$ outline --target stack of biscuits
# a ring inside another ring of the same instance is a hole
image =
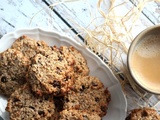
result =
[[[10,48],[0,54],[0,94],[8,97],[8,101],[6,109],[9,113],[11,120],[76,120],[101,120],[103,116],[105,116],[107,112],[108,105],[111,99],[111,95],[107,88],[105,88],[102,82],[98,78],[93,76],[89,76],[89,68],[86,60],[81,53],[72,46],[59,46],[61,47],[47,45],[44,41],[38,41],[33,39],[26,36],[21,36],[14,42]]]

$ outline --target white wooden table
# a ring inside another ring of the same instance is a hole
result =
[[[55,6],[53,10],[50,9],[48,5],[54,3],[56,3],[56,0],[5,0],[1,0],[0,5],[0,37],[1,37],[7,33],[19,28],[34,27],[38,26],[47,29],[55,30],[59,32],[64,33],[73,38],[79,42],[82,42],[84,38],[81,35],[77,37],[77,34],[81,31],[79,27],[77,26],[79,25],[86,28],[91,21],[91,13],[89,12],[96,13],[97,17],[99,15],[98,14],[96,10],[97,2],[99,0],[84,0],[72,2],[62,3]],[[158,110],[160,110],[160,98],[159,96],[151,95],[146,94],[146,96],[140,96],[135,92],[133,90],[130,85],[131,84],[125,84],[124,90],[125,92],[128,104],[128,111],[135,108],[149,105],[150,107],[154,107]],[[137,26],[135,27],[137,28],[134,34],[135,37],[141,30],[142,30],[148,26],[154,25],[159,23],[159,18],[160,12],[159,3],[153,3],[148,7],[152,8],[152,11],[150,11],[146,8],[144,9],[143,14],[140,18]],[[123,13],[123,10],[129,9],[133,4],[132,3],[135,3],[131,0],[133,2],[131,3],[124,6],[121,12]],[[104,5],[104,9],[108,10],[110,3],[108,0]],[[124,73],[118,79],[125,77]],[[119,3],[121,3],[121,0],[119,0]]]

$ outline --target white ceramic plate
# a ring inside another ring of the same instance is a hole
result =
[[[13,32],[7,34],[2,37],[0,41],[0,52],[2,52],[9,48],[15,40],[16,39],[22,35],[26,35],[32,38],[39,40],[43,40],[47,42],[49,46],[50,44],[51,46],[55,45],[60,46],[60,45],[64,45],[68,46],[71,45],[73,46],[81,52],[86,59],[90,70],[90,75],[98,77],[109,90],[111,94],[111,101],[109,105],[109,106],[106,117],[105,115],[102,120],[124,120],[126,116],[126,112],[127,106],[125,97],[122,91],[122,90],[121,86],[119,82],[115,77],[111,71],[108,66],[105,65],[101,59],[100,59],[94,54],[89,50],[85,48],[76,42],[72,39],[64,35],[60,35],[60,34],[54,31],[50,31],[44,30],[40,28],[33,28],[31,29],[20,29]],[[7,102],[5,98],[1,96],[0,97],[0,116],[1,116],[5,119],[3,120],[7,120],[9,119],[8,114],[5,110],[5,109]]]

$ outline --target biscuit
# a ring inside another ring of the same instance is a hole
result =
[[[45,120],[55,120],[57,116],[55,111],[55,107],[52,95],[45,95],[40,97],[35,94],[31,91],[30,87],[26,82],[26,84],[14,92],[10,97],[8,101],[6,109],[9,113],[10,117],[10,120]]]
[[[64,55],[68,53],[70,53],[73,58],[75,63],[74,64],[74,68],[73,66],[75,74],[85,76],[89,74],[89,68],[87,64],[87,62],[83,55],[76,49],[72,46],[66,47],[68,46],[62,46],[61,45],[60,50]]]
[[[16,49],[20,51],[27,57],[32,60],[33,57],[37,54],[41,54],[45,55],[49,53],[47,52],[51,51],[51,48],[43,41],[38,41],[34,39],[30,38],[27,36],[24,35],[20,37],[16,40],[15,41],[12,45],[11,48]]]
[[[67,60],[65,58],[61,59],[60,59],[58,54],[56,53],[58,52],[53,52],[53,53],[47,56],[43,56],[42,54],[37,54],[34,59],[34,61],[30,68],[29,69],[28,73],[28,77],[27,79],[32,87],[32,90],[36,93],[40,95],[47,94],[53,94],[56,96],[61,96],[65,94],[69,90],[73,83],[73,67],[68,65],[69,64]]]
[[[96,114],[89,114],[85,112],[74,110],[63,110],[61,113],[60,111],[59,120],[101,120],[100,116],[99,116]]]
[[[107,114],[108,105],[111,99],[110,93],[109,92],[107,88],[104,88],[103,84],[101,82],[98,78],[91,76],[86,76],[84,77],[80,77],[76,80],[74,85],[70,91],[69,91],[67,95],[64,96],[64,109],[71,110],[69,109],[73,109],[87,112],[91,114],[95,113],[102,117]]]
[[[131,112],[125,120],[160,120],[160,116],[157,112],[157,111],[151,108],[138,108],[140,109],[135,109],[131,111]]]
[[[30,64],[30,60],[23,55],[20,51],[13,49],[8,49],[2,53],[0,53],[0,93],[6,96],[10,96],[12,92],[13,92],[22,85],[26,82],[25,75],[27,74],[28,68]]]

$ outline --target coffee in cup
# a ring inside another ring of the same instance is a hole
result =
[[[128,61],[129,70],[136,83],[143,88],[148,91],[156,94],[160,94],[160,26],[156,26],[147,29],[138,35],[133,42],[129,50]]]

